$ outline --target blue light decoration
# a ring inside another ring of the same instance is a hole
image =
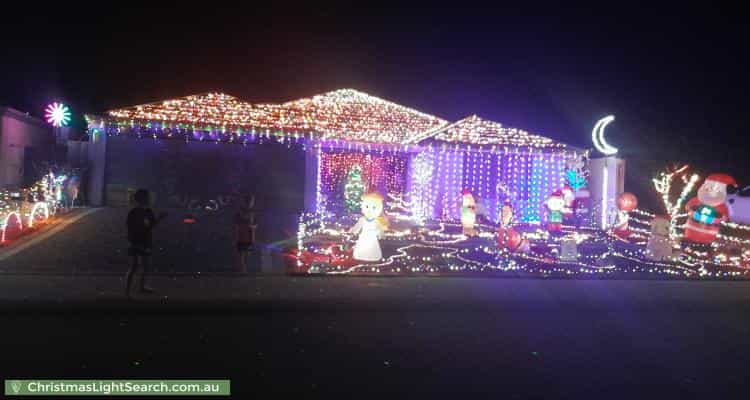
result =
[[[720,213],[713,207],[706,205],[700,205],[694,212],[692,217],[695,221],[710,225],[713,224],[716,219],[721,217]]]
[[[584,174],[580,173],[575,169],[570,169],[565,172],[565,177],[569,186],[575,191],[576,191],[586,186],[586,179]]]

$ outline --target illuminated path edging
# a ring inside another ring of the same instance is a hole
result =
[[[28,240],[18,244],[5,251],[0,252],[0,261],[7,259],[45,240],[64,229],[68,226],[85,217],[97,211],[101,210],[101,208],[93,208],[82,211],[78,214],[55,225],[48,230],[35,235]]]

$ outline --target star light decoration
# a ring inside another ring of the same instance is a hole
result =
[[[71,119],[71,113],[69,108],[62,103],[54,102],[47,106],[45,115],[47,122],[57,128],[67,126]]]
[[[212,130],[216,129],[237,132],[263,130],[289,132],[322,140],[342,139],[359,142],[406,144],[420,139],[426,134],[446,125],[448,121],[351,89],[341,89],[324,94],[279,104],[252,104],[222,93],[210,93],[109,111],[108,117],[121,124],[148,123],[158,123],[169,126],[187,125],[192,129]]]

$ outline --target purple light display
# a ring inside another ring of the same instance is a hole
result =
[[[431,148],[413,156],[410,163],[409,171],[411,184],[410,193],[413,200],[415,213],[423,218],[457,219],[459,215],[460,192],[464,189],[469,189],[484,207],[487,219],[497,222],[502,204],[508,202],[512,204],[519,218],[519,222],[534,223],[546,221],[547,217],[542,204],[552,192],[562,187],[564,183],[564,175],[565,157],[562,153],[522,152],[515,151],[502,153],[455,151]]]

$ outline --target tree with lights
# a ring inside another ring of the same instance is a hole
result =
[[[669,237],[674,239],[677,235],[676,227],[678,226],[677,219],[683,216],[680,213],[687,197],[690,194],[699,178],[698,174],[693,174],[688,178],[686,173],[689,167],[687,165],[669,167],[665,172],[661,172],[657,177],[652,179],[655,190],[661,197],[668,217],[670,222]],[[678,198],[674,201],[671,200],[672,184],[676,177],[680,177],[684,185]]]
[[[360,165],[354,165],[348,173],[344,189],[344,195],[347,211],[352,212],[356,212],[360,209],[362,196],[365,191],[365,186],[362,177],[362,171]]]

